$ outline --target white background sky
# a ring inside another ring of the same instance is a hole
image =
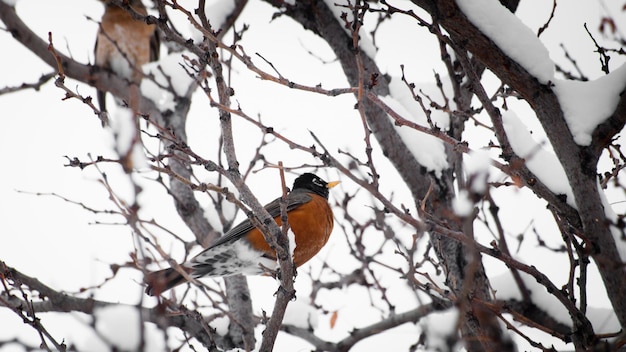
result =
[[[116,225],[93,225],[97,222],[120,222],[121,218],[96,216],[54,197],[32,195],[18,192],[54,192],[97,209],[112,208],[106,193],[93,169],[66,168],[65,155],[87,160],[87,154],[113,156],[111,138],[88,108],[77,101],[62,101],[63,92],[49,83],[38,92],[26,91],[0,97],[0,146],[3,168],[0,174],[0,259],[57,289],[73,292],[84,286],[100,283],[109,273],[108,264],[125,262],[133,248],[130,229]],[[237,100],[249,115],[261,114],[264,122],[292,138],[312,144],[307,130],[314,131],[332,151],[342,148],[362,157],[362,132],[351,135],[345,131],[359,131],[360,121],[353,108],[354,100],[350,95],[331,98],[304,93],[259,81],[242,69],[233,80]],[[311,85],[321,83],[326,88],[346,87],[347,83],[337,64],[324,64],[307,54],[309,50],[325,60],[333,60],[333,54],[323,42],[287,18],[279,18],[269,23],[273,10],[263,3],[251,2],[241,21],[251,25],[242,42],[248,54],[258,52],[273,63],[283,75],[296,82]],[[51,30],[57,49],[84,63],[93,61],[93,48],[97,25],[84,16],[99,19],[103,9],[99,1],[48,1],[20,0],[16,8],[25,22],[44,39]],[[560,1],[554,22],[541,38],[553,60],[570,69],[558,44],[563,43],[591,79],[602,75],[593,44],[584,31],[583,22],[594,30],[607,10],[614,14],[621,14],[617,1],[607,1],[603,7],[594,1]],[[400,76],[399,64],[404,64],[408,78],[415,82],[433,82],[433,69],[444,74],[437,45],[424,30],[406,18],[382,27],[376,40],[380,50],[377,56],[381,68],[393,76]],[[321,294],[318,299],[327,310],[339,309],[338,325],[330,330],[327,316],[320,316],[318,331],[323,338],[338,339],[347,329],[378,319],[381,313],[353,300],[364,292],[351,288]],[[52,70],[12,39],[8,33],[0,31],[0,47],[4,53],[0,67],[0,86],[12,86],[34,81]],[[189,142],[199,154],[216,159],[217,113],[201,95],[196,95],[190,116]],[[524,208],[502,208],[502,216],[512,237],[525,230],[531,218],[538,229],[555,230],[550,218],[543,216],[544,206],[525,191],[496,194],[500,199],[525,204]],[[162,189],[149,182],[141,182],[145,189],[140,200],[144,217],[154,218],[188,240],[193,237],[178,218],[172,203]],[[127,271],[97,292],[96,298],[135,304],[141,294],[138,274]],[[381,336],[374,337],[356,346],[355,350],[368,351],[377,346],[388,347],[391,340],[398,350],[404,350],[416,340],[417,329],[409,324]],[[353,270],[349,263],[344,263],[345,241],[341,232],[335,231],[330,243],[311,264],[314,273],[324,258],[337,269]],[[241,163],[245,166],[259,139],[256,129],[235,119],[235,136]],[[18,336],[36,342],[34,331],[24,326],[13,313],[0,310],[0,340]],[[280,193],[275,171],[261,171],[251,178],[250,185],[263,203]],[[549,16],[551,4],[526,1],[520,5],[519,17],[535,32]],[[74,334],[63,327],[81,317],[63,318],[44,314],[44,322],[54,335],[74,343],[85,343],[82,329],[73,328]],[[264,278],[250,278],[255,308],[270,311],[275,284]],[[411,204],[404,188],[377,151],[375,155],[382,169],[384,192],[393,192],[398,203]],[[273,162],[280,160],[292,165],[302,162],[317,163],[310,157],[277,144],[264,153]],[[128,185],[116,166],[104,166],[111,181],[122,194]],[[414,297],[402,304],[407,291],[400,287],[389,291],[401,312],[414,306]],[[518,115],[540,141],[542,135],[539,125],[529,111],[520,108]],[[553,278],[566,278],[561,266],[540,261],[535,264]],[[84,84],[70,81],[66,84],[82,94],[95,96],[95,90]],[[307,299],[306,275],[299,275],[298,296]],[[294,341],[279,338],[277,350],[290,350]],[[623,193],[606,194],[611,202],[623,200]],[[392,274],[381,279],[390,285],[399,285]],[[328,180],[341,178],[333,169],[323,176]],[[533,254],[537,260],[551,253],[539,249]],[[495,275],[504,269],[494,264],[492,271]],[[597,278],[591,277],[590,287],[598,286]],[[349,182],[342,185],[344,190],[354,190]],[[560,236],[555,233],[552,245],[560,242]],[[612,69],[618,68],[618,59],[611,61]],[[525,245],[532,251],[534,244],[528,239]],[[182,253],[180,248],[172,247],[173,253]],[[398,229],[410,235],[411,229]],[[210,202],[200,197],[205,206]],[[179,1],[186,5],[195,1]]]

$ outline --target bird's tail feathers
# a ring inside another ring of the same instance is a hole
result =
[[[156,296],[174,287],[187,281],[184,276],[177,271],[173,268],[165,269],[149,273],[145,276],[144,281],[147,285],[145,292],[149,295]],[[184,269],[189,273],[193,269],[185,267],[181,267]]]

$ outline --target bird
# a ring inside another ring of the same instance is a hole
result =
[[[130,83],[137,86],[130,90],[129,105],[132,109],[137,97],[131,96],[138,93],[138,87],[143,77],[142,66],[149,62],[158,60],[160,41],[155,25],[149,25],[143,21],[134,19],[128,11],[114,4],[109,0],[101,0],[105,6],[105,11],[102,17],[97,35],[95,49],[95,65],[107,69],[124,78],[128,79]],[[147,10],[141,0],[129,0],[128,3],[134,11],[143,15],[147,15]],[[97,96],[100,110],[106,113],[106,92],[98,89]]]
[[[277,267],[276,253],[265,240],[261,231],[253,225],[249,218],[234,227],[210,246],[185,263],[179,265],[191,278],[210,277],[221,277],[239,274],[250,275],[259,275]],[[334,223],[332,210],[328,202],[329,190],[341,181],[327,182],[312,173],[304,173],[295,179],[291,192],[286,196],[288,224],[295,238],[295,248],[290,248],[293,252],[293,262],[296,267],[303,265],[320,251],[329,239]],[[173,267],[146,274],[144,281],[147,283],[146,293],[152,296],[156,296],[188,280]],[[265,205],[265,208],[278,224],[282,226],[280,203],[282,196]]]

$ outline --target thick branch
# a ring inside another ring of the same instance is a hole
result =
[[[215,347],[214,336],[212,332],[206,329],[205,325],[192,314],[165,315],[159,307],[151,309],[134,306],[96,300],[89,298],[79,298],[59,292],[36,279],[22,273],[0,261],[0,279],[6,280],[16,288],[24,286],[30,291],[38,291],[42,301],[33,301],[34,312],[80,312],[93,315],[96,309],[114,306],[126,306],[132,309],[141,309],[141,317],[147,322],[151,322],[161,326],[168,326],[177,327],[188,333],[210,349]],[[24,309],[27,305],[23,300],[4,291],[0,297],[15,309]]]
[[[365,112],[368,124],[379,143],[385,156],[391,161],[409,187],[414,199],[422,199],[427,192],[430,181],[426,168],[419,164],[396,132],[395,127],[385,112],[369,100],[365,100]],[[337,56],[350,85],[354,87],[359,85],[359,73],[355,64],[355,49],[352,44],[352,38],[348,36],[341,25],[335,18],[332,12],[324,2],[297,2],[294,7],[287,6],[285,13],[306,28],[322,37],[331,47]],[[361,54],[364,72],[370,77],[376,75],[377,85],[372,88],[376,94],[383,96],[388,94],[388,81],[378,68],[373,60],[365,55]],[[278,8],[285,5],[283,1],[267,1]]]
[[[127,81],[115,75],[100,69],[96,66],[86,65],[80,63],[67,56],[57,52],[65,74],[69,77],[87,84],[99,89],[108,91],[117,96],[124,97],[129,96],[129,86]],[[14,38],[43,61],[55,70],[59,68],[55,59],[48,49],[48,43],[36,35],[21,19],[16,13],[14,8],[8,5],[4,2],[0,1],[0,20],[5,24],[7,31],[11,33]],[[160,117],[160,113],[152,101],[147,100],[149,99],[141,98],[139,105],[139,111],[145,114],[149,114],[153,117]]]
[[[336,54],[350,85],[354,87],[364,87],[364,82],[374,94],[384,96],[389,94],[387,79],[380,71],[373,59],[361,52],[336,19],[326,3],[322,2],[305,3],[299,1],[293,8],[282,3],[275,2],[274,6],[287,6],[286,13],[307,28],[321,36],[330,46]],[[418,163],[397,133],[386,112],[370,99],[357,101],[365,116],[369,127],[377,139],[386,157],[390,160],[409,187],[417,204],[429,194],[429,187],[434,186],[434,196],[429,201],[429,208],[440,214],[450,214],[450,203],[453,191],[451,174],[432,180],[426,168]],[[467,255],[467,250],[474,253],[471,247],[467,248],[460,243],[443,236],[438,238],[436,230],[431,237],[434,241],[445,242],[446,249],[438,252],[442,261],[452,269],[448,273],[448,282],[454,290],[460,290],[466,282],[480,298],[485,300],[489,299],[485,276],[477,251],[474,265],[475,273],[467,282],[463,279],[464,271],[463,266],[455,264],[463,262]],[[475,335],[466,341],[474,346],[470,350],[476,350],[487,347],[497,349],[503,342],[500,329],[495,319],[485,319],[477,323],[468,315],[468,319],[464,319],[463,328]],[[376,185],[379,180],[373,180],[372,185]]]
[[[288,325],[283,326],[282,330],[307,341],[315,346],[316,350],[341,352],[348,351],[356,344],[361,341],[384,331],[388,330],[406,323],[417,323],[423,318],[434,312],[444,310],[450,308],[452,304],[448,302],[441,301],[441,302],[425,304],[406,312],[398,314],[394,314],[378,322],[359,329],[354,330],[349,336],[336,343],[329,342],[321,339],[310,330]]]
[[[623,130],[626,123],[626,91],[621,93],[621,97],[614,113],[603,123],[598,126],[593,133],[592,136],[591,148],[593,148],[593,153],[599,156],[604,148],[608,146],[611,143],[615,136]]]
[[[593,256],[599,268],[609,296],[622,327],[626,327],[626,284],[623,266],[607,222],[597,187],[596,172],[597,154],[584,150],[575,143],[567,125],[556,94],[547,86],[540,83],[519,64],[510,58],[476,27],[471,23],[459,9],[454,0],[442,0],[435,2],[429,2],[424,8],[446,29],[453,41],[468,50],[504,82],[515,89],[532,107],[546,132],[556,153],[564,168],[575,196],[579,214],[584,232],[593,245],[595,252]],[[423,1],[413,1],[423,6]],[[577,223],[576,219],[572,219],[571,223]]]

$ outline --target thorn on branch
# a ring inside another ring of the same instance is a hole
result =
[[[63,166],[70,167],[79,167],[81,170],[85,168],[87,164],[80,161],[77,157],[71,158],[67,156],[63,156],[68,159],[68,164],[67,164]]]
[[[69,156],[64,156],[68,161],[69,163],[63,166],[70,167],[79,167],[81,170],[91,165],[96,165],[94,164],[105,162],[120,163],[120,161],[116,159],[113,159],[105,158],[101,156],[97,156],[96,159],[89,162],[84,162],[80,161],[77,157],[70,158]]]

